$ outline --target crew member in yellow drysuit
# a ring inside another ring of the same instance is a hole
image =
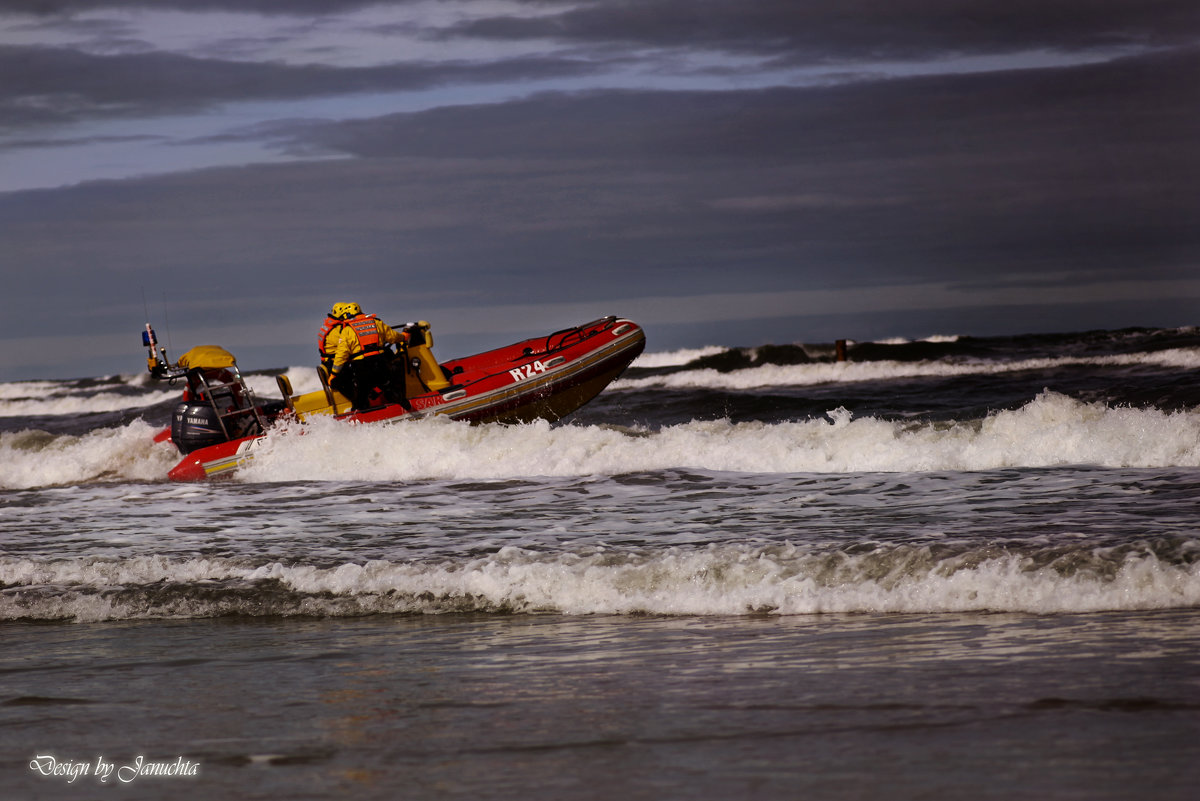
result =
[[[318,334],[317,344],[320,362],[325,368],[327,372],[331,369],[336,350],[340,340],[341,332],[345,319],[353,315],[349,313],[353,304],[341,302],[333,304],[331,310],[327,315]]]
[[[403,331],[396,331],[373,315],[364,314],[357,303],[338,303],[331,310],[331,316],[340,318],[341,326],[330,331],[323,329],[324,335],[319,344],[328,353],[335,331],[339,338],[329,366],[331,387],[350,399],[354,409],[361,410],[370,407],[370,399],[376,389],[382,390],[387,401],[404,403],[404,387],[400,382],[392,381],[391,354],[385,346],[406,343],[409,336]]]

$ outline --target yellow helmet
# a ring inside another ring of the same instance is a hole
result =
[[[339,302],[334,304],[331,309],[330,316],[340,320],[346,319],[360,315],[362,312],[360,305],[352,302]]]

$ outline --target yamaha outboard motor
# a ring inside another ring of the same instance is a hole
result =
[[[154,378],[165,379],[174,384],[181,379],[186,379],[187,385],[183,398],[173,412],[170,438],[183,455],[204,447],[262,433],[266,426],[267,415],[274,416],[285,407],[282,403],[259,405],[253,394],[240,375],[234,356],[223,348],[216,346],[196,346],[181,355],[175,364],[170,363],[149,322],[142,333],[143,346],[148,348],[148,369]]]
[[[250,391],[245,385],[235,367],[231,367],[216,369],[193,368],[187,372],[188,389],[184,400],[177,405],[172,418],[172,440],[184,455],[197,449],[262,432],[262,422]]]
[[[174,410],[171,426],[171,439],[183,455],[201,448],[227,441],[228,437],[222,427],[216,412],[209,403],[181,401]]]
[[[201,448],[261,433],[267,424],[264,414],[277,413],[278,409],[261,408],[242,378],[232,354],[218,346],[197,346],[184,353],[173,366],[167,361],[165,349],[156,350],[157,340],[152,328],[147,324],[142,343],[149,349],[148,366],[152,376],[169,380],[172,384],[181,379],[186,379],[187,385],[183,398],[173,412],[170,437],[181,453],[186,454]]]

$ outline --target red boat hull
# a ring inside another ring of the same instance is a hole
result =
[[[633,321],[609,317],[580,326],[461,359],[451,360],[441,365],[451,383],[447,388],[408,398],[409,408],[396,404],[340,415],[338,419],[368,423],[441,415],[474,423],[522,423],[540,419],[556,421],[582,407],[616,379],[645,348],[645,332]],[[216,444],[189,453],[168,475],[172,481],[197,481],[230,473],[253,458],[253,448],[261,437],[253,436]]]

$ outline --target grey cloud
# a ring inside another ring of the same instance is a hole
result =
[[[716,175],[782,169],[788,176],[774,181],[784,210],[814,209],[813,196],[837,196],[830,209],[850,202],[899,205],[905,202],[967,204],[994,215],[989,230],[1002,226],[1011,207],[1066,205],[1055,216],[1065,223],[1078,208],[1103,215],[1103,203],[1154,210],[1159,225],[1180,223],[1176,209],[1194,210],[1186,177],[1196,176],[1200,161],[1193,144],[1200,131],[1200,111],[1192,100],[1200,71],[1200,52],[1187,51],[1071,68],[904,79],[821,88],[718,92],[605,92],[541,95],[510,103],[449,108],[356,121],[302,125],[293,131],[294,144],[362,158],[450,158],[612,161],[633,169]],[[739,195],[735,188],[727,197],[767,197],[763,192]],[[795,204],[799,189],[809,200]],[[760,198],[760,211],[772,207]]]
[[[494,82],[587,74],[600,68],[596,64],[557,58],[514,58],[485,64],[457,63],[416,63],[357,68],[243,62],[196,58],[161,52],[97,56],[63,48],[0,47],[0,74],[20,77],[0,84],[0,114],[10,127],[72,121],[88,116],[141,115],[196,110],[221,102],[306,98],[356,92],[422,89],[449,83]]]
[[[619,65],[641,64],[647,70],[671,54],[723,51],[755,54],[775,64],[842,63],[853,66],[890,59],[924,59],[1003,52],[1165,47],[1200,40],[1200,6],[1190,0],[1161,0],[1115,4],[1076,0],[1048,4],[1033,0],[964,6],[950,0],[827,0],[799,3],[789,0],[729,1],[699,5],[692,0],[637,0],[630,2],[565,2],[529,0],[543,15],[483,18],[424,33],[431,36],[507,39],[552,38],[564,49],[539,57],[448,63],[413,62],[358,68],[254,62],[217,57],[227,48],[243,47],[235,37],[211,42],[205,58],[151,51],[148,44],[127,42],[109,56],[50,47],[0,47],[0,75],[16,77],[0,83],[0,115],[9,129],[103,117],[190,112],[224,102],[307,98],[357,92],[415,90],[455,84],[494,83],[599,74]],[[72,18],[72,11],[142,6],[134,0],[42,2],[7,0],[0,8],[45,14],[41,26],[95,26],[115,37],[124,33],[118,22]],[[325,4],[301,0],[180,2],[176,6],[194,13],[219,9],[302,16],[336,13]],[[702,60],[672,68],[682,71],[741,69]],[[158,0],[145,6],[165,7]]]
[[[956,0],[734,0],[698,3],[694,0],[525,0],[524,4],[539,13],[479,17],[425,31],[430,37],[470,37],[503,40],[550,39],[565,45],[728,51],[774,57],[789,63],[807,63],[923,59],[954,55],[989,54],[1039,50],[1073,51],[1138,47],[1142,48],[1187,45],[1200,39],[1200,6],[1190,0],[1143,0],[1139,2],[1097,2],[1093,0],[1001,0],[966,3]],[[0,10],[66,18],[79,11],[112,8],[173,8],[188,12],[225,11],[296,17],[330,16],[369,6],[408,5],[412,0],[327,2],[320,0],[0,0]],[[488,5],[464,3],[464,7],[487,13]]]
[[[819,0],[812,2],[765,0],[699,4],[692,0],[604,0],[568,5],[560,12],[532,17],[499,16],[463,22],[443,31],[443,35],[512,39],[552,38],[559,41],[627,46],[702,48],[784,57],[795,64],[855,59],[882,60],[1009,52],[1038,49],[1076,50],[1166,46],[1194,43],[1200,35],[1200,7],[1189,0],[1151,0],[1139,3],[1098,3],[1093,0],[1010,0],[993,3],[964,3],[953,0]]]
[[[211,11],[234,11],[272,15],[303,16],[344,13],[348,10],[379,4],[377,0],[339,0],[336,4],[323,0],[0,0],[0,13],[12,12],[43,16],[63,15],[100,9],[131,8],[173,9],[192,12]],[[392,0],[403,4],[408,0]]]
[[[940,281],[970,281],[1054,272],[1088,280],[1138,271],[1147,280],[1189,277],[1200,257],[1199,207],[1192,188],[1200,178],[1200,108],[1190,101],[1200,54],[1159,55],[1070,69],[922,78],[824,88],[715,93],[617,92],[539,96],[509,103],[437,110],[332,124],[295,123],[291,144],[350,156],[334,160],[207,171],[0,196],[0,234],[12,259],[39,266],[39,274],[17,276],[9,288],[16,294],[51,275],[74,276],[80,264],[108,265],[109,272],[75,279],[101,293],[117,271],[127,275],[194,276],[186,291],[196,297],[277,295],[281,287],[321,286],[333,278],[348,291],[387,292],[444,303],[522,302],[538,296],[570,301],[636,292],[689,294]]]
[[[51,190],[0,193],[7,301],[15,308],[54,309],[64,337],[116,329],[141,315],[140,289],[172,299],[171,321],[179,329],[217,330],[251,318],[303,320],[319,315],[333,288],[401,316],[436,307],[585,303],[632,297],[804,292],[948,284],[979,295],[969,306],[1026,296],[1041,275],[1058,287],[1118,286],[1131,275],[1146,283],[1140,309],[1194,273],[1200,260],[1199,139],[1200,53],[1177,44],[1197,38],[1194,3],[856,3],[639,2],[539,4],[549,17],[458,26],[441,34],[509,38],[550,36],[561,49],[544,58],[439,65],[415,63],[361,69],[250,63],[140,51],[100,57],[62,49],[0,48],[0,95],[0,112],[14,148],[34,144],[20,126],[106,115],[193,111],[221,103],[598,73],[622,59],[707,51],[746,53],[783,63],[919,58],[1032,49],[1136,49],[1140,55],[1085,66],[907,78],[875,77],[821,87],[715,92],[619,91],[536,95],[519,100],[339,122],[279,120],[224,135],[272,145],[307,160],[98,182]],[[179,2],[173,7],[326,14],[327,3]],[[0,9],[39,7],[50,15],[111,4],[1,2]],[[1044,329],[1071,325],[1047,318]]]
[[[8,150],[76,147],[82,145],[88,145],[141,142],[146,143],[157,143],[165,141],[165,137],[152,135],[131,135],[127,136],[99,136],[47,139],[15,139],[4,142],[3,148]]]
[[[25,22],[10,21],[9,29],[19,33],[55,32],[59,34],[84,37],[91,41],[101,41],[119,44],[125,51],[135,51],[142,46],[149,48],[148,44],[140,44],[132,39],[133,26],[126,21],[111,19],[81,18],[69,16],[48,16]],[[0,0],[0,10],[4,1]]]

